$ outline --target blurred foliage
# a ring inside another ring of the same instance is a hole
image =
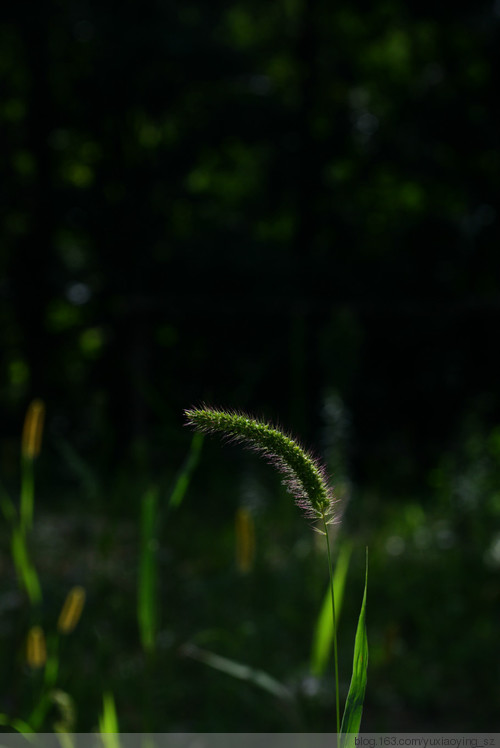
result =
[[[436,457],[466,408],[475,408],[480,395],[491,423],[498,421],[497,367],[492,365],[490,341],[498,326],[497,126],[491,114],[498,21],[492,3],[456,4],[452,13],[423,3],[378,2],[369,7],[310,0],[175,5],[148,0],[140,6],[27,0],[2,11],[0,79],[4,90],[0,121],[8,147],[1,156],[4,177],[0,309],[3,343],[2,401],[7,415],[4,438],[12,437],[20,408],[33,397],[42,396],[50,405],[53,429],[103,465],[141,454],[151,467],[162,463],[159,445],[187,402],[205,399],[286,414],[311,438],[316,433],[323,390],[337,387],[346,400],[356,425],[356,472],[389,475],[395,445],[410,482]]]
[[[498,123],[498,3],[358,2],[311,0],[107,3],[84,0],[19,0],[0,12],[1,153],[0,358],[0,471],[3,486],[13,499],[18,494],[20,425],[29,401],[41,397],[47,405],[46,439],[37,468],[35,519],[29,550],[43,589],[43,605],[32,610],[17,586],[9,549],[9,527],[0,525],[1,610],[0,712],[25,718],[37,699],[41,674],[28,668],[21,653],[32,625],[54,631],[64,596],[77,583],[89,593],[81,621],[60,652],[60,684],[52,703],[56,722],[69,693],[80,731],[97,727],[105,693],[124,730],[288,730],[331,727],[331,683],[308,675],[312,632],[326,584],[313,539],[303,537],[294,509],[270,474],[245,456],[207,444],[179,511],[171,516],[166,507],[190,443],[180,416],[185,407],[203,402],[251,410],[280,422],[325,455],[337,493],[346,503],[343,532],[355,542],[340,635],[353,630],[363,583],[364,544],[371,546],[367,617],[371,654],[364,729],[497,729],[499,700],[498,637],[500,371],[495,345],[499,320]],[[150,668],[140,647],[136,616],[140,499],[152,484],[158,487],[160,522],[157,562],[162,606],[155,667]],[[269,673],[297,693],[301,708],[293,715],[253,687],[178,654],[186,642]],[[255,557],[251,572],[241,576],[234,562],[234,519],[238,506],[248,507],[255,522]],[[342,672],[349,672],[352,643],[347,642]]]
[[[33,607],[19,590],[6,534],[2,529],[0,562],[4,578],[1,603],[4,647],[0,675],[0,712],[29,723],[45,676],[26,661],[26,638],[35,623],[50,635],[59,624],[64,597],[75,581],[85,586],[87,602],[77,627],[58,646],[57,690],[71,700],[73,723],[79,731],[96,730],[103,694],[113,694],[123,731],[329,731],[333,720],[333,675],[330,667],[320,676],[311,674],[311,653],[315,627],[327,583],[323,543],[317,534],[310,532],[271,469],[249,453],[235,463],[230,446],[217,456],[207,443],[187,494],[177,511],[166,513],[170,491],[160,491],[156,529],[157,607],[152,659],[143,647],[137,617],[137,588],[141,567],[140,500],[136,501],[135,520],[126,519],[117,508],[90,512],[83,500],[85,485],[65,512],[48,513],[38,506],[30,547],[43,587],[43,605]],[[354,548],[345,591],[339,637],[342,698],[347,697],[353,640],[363,585],[365,544],[370,547],[370,579],[367,612],[370,659],[367,693],[362,725],[364,731],[470,731],[496,728],[499,687],[497,622],[500,611],[498,576],[500,565],[499,536],[500,428],[487,432],[468,421],[456,445],[429,474],[427,489],[420,495],[386,497],[369,488],[351,487],[343,524],[334,535],[335,554],[346,536]],[[252,564],[240,569],[241,506],[252,516]],[[338,422],[325,421],[325,441],[333,445],[341,416],[337,400]],[[45,702],[43,728],[52,729],[59,716]]]

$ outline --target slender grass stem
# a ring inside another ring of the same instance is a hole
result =
[[[334,657],[335,682],[336,710],[337,734],[340,734],[340,714],[339,691],[338,658],[337,633],[334,587],[333,570],[331,558],[330,546],[327,523],[324,513],[322,519],[327,548],[328,563],[330,579],[332,609],[333,631]]]
[[[20,528],[25,535],[31,528],[33,520],[34,504],[34,468],[33,459],[22,457],[20,505]]]

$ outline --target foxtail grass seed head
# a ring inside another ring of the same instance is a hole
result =
[[[80,586],[76,586],[71,589],[66,598],[59,617],[57,627],[60,634],[68,634],[72,632],[76,626],[81,616],[85,601],[86,594],[84,588]]]
[[[43,401],[39,399],[35,399],[29,405],[24,422],[22,438],[22,456],[27,459],[34,459],[39,455],[41,447],[45,410],[45,405]]]
[[[284,475],[284,483],[295,498],[296,502],[304,511],[307,517],[315,519],[324,519],[328,517],[330,522],[334,520],[334,507],[335,503],[325,470],[318,460],[300,446],[296,440],[272,425],[252,418],[243,413],[205,408],[185,410],[189,425],[198,431],[209,433],[218,433],[231,440],[242,444],[261,454]]]
[[[26,654],[28,665],[33,669],[37,669],[42,667],[45,665],[47,657],[46,644],[44,633],[40,626],[32,626],[28,632],[26,648]]]
[[[243,507],[238,507],[236,514],[235,522],[236,540],[236,565],[241,574],[246,574],[250,572],[253,566],[255,551],[255,531],[253,517],[247,508]]]

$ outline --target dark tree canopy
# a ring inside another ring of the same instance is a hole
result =
[[[498,326],[498,156],[497,79],[498,14],[493,3],[459,3],[450,8],[422,2],[331,3],[318,0],[227,3],[106,3],[45,0],[13,4],[3,12],[1,29],[2,151],[2,269],[3,405],[9,417],[3,432],[9,437],[20,409],[34,395],[46,398],[60,428],[80,439],[82,449],[110,437],[119,455],[136,439],[153,439],[168,423],[177,426],[183,404],[207,398],[286,414],[303,429],[316,430],[325,391],[338,391],[353,415],[358,470],[396,449],[431,460],[467,412],[478,408],[492,423],[498,416],[496,333]]]

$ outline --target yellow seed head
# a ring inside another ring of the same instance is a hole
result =
[[[34,626],[29,629],[27,640],[26,651],[27,661],[30,667],[34,669],[41,668],[45,663],[47,658],[46,645],[44,633],[40,626]]]
[[[33,459],[37,457],[40,451],[42,438],[45,410],[45,406],[43,401],[39,399],[35,399],[30,405],[26,414],[23,430],[22,439],[22,454],[24,458]]]
[[[237,567],[241,573],[246,574],[252,569],[255,552],[255,534],[253,517],[245,507],[239,507],[236,514],[235,524],[236,534],[236,559]]]
[[[84,588],[80,586],[76,586],[71,589],[67,596],[62,608],[58,621],[57,627],[59,632],[63,634],[68,634],[72,632],[76,626],[80,618],[83,608],[85,600],[85,592]]]

